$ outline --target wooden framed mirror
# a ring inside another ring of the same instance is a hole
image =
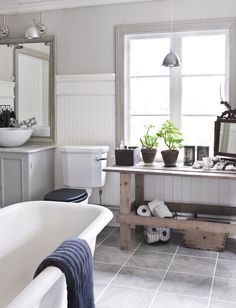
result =
[[[34,117],[38,125],[33,127],[33,133],[30,141],[35,142],[55,142],[55,75],[54,66],[55,57],[54,36],[43,36],[45,37],[30,40],[25,38],[4,39],[0,40],[0,71],[3,71],[0,75],[0,81],[7,83],[13,90],[14,95],[13,104],[17,120],[22,121]]]
[[[221,116],[217,117],[217,119],[215,122],[214,148],[214,156],[218,156],[222,158],[231,159],[236,160],[236,109],[232,109],[230,105],[226,102],[220,102],[226,106],[227,110],[223,112]]]

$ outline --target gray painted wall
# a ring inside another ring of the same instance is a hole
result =
[[[114,26],[121,24],[146,23],[164,21],[170,21],[170,1],[162,0],[163,1],[129,4],[82,8],[50,11],[44,13],[44,20],[48,27],[48,34],[52,34],[56,36],[57,57],[57,74],[79,74],[102,73],[110,73],[115,72],[115,43]],[[236,0],[175,0],[174,17],[175,20],[205,19],[209,18],[232,17],[236,16]],[[31,17],[39,21],[39,14],[24,14],[24,15],[7,16],[7,23],[10,28],[10,37],[23,36],[25,30],[30,24]]]

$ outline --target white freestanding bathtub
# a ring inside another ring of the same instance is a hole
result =
[[[101,206],[88,204],[80,206],[72,203],[41,201],[30,201],[9,206],[0,210],[0,308],[67,308],[66,295],[66,287],[64,275],[58,268],[52,267],[48,267],[38,276],[33,281],[33,276],[36,269],[40,262],[56,248],[61,242],[70,237],[77,236],[86,240],[90,246],[93,254],[97,234],[103,229],[112,218],[112,214],[110,210]]]

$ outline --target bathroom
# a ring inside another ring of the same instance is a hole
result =
[[[0,25],[5,23],[9,30],[9,35],[2,39],[23,38],[26,30],[31,24],[33,18],[37,23],[42,19],[47,28],[46,36],[54,36],[52,44],[55,48],[53,56],[53,65],[50,77],[53,82],[50,98],[48,102],[51,115],[50,122],[43,125],[47,133],[38,132],[41,137],[33,136],[33,144],[40,144],[49,150],[33,153],[35,161],[39,164],[40,178],[32,182],[31,188],[38,199],[42,199],[45,192],[63,187],[63,180],[60,147],[66,145],[78,145],[109,146],[107,165],[114,165],[114,149],[121,144],[121,135],[117,134],[117,123],[118,111],[116,102],[117,60],[116,26],[166,23],[166,32],[170,32],[170,0],[109,0],[25,1],[12,1],[0,0]],[[179,245],[179,233],[174,234],[168,245],[159,247],[145,246],[139,234],[131,230],[131,250],[125,251],[119,249],[119,224],[116,219],[120,203],[119,174],[107,172],[105,185],[100,189],[93,189],[88,203],[103,205],[114,213],[113,219],[97,238],[97,247],[94,257],[94,282],[96,307],[168,307],[236,307],[236,298],[233,291],[236,285],[236,249],[229,239],[224,253],[195,250],[188,250]],[[190,181],[184,177],[159,175],[145,177],[145,200],[159,199],[172,202],[203,203],[234,206],[236,198],[234,180],[204,178],[200,181],[195,178]],[[236,17],[236,6],[234,0],[174,0],[173,31],[178,22],[196,23],[202,20],[212,23],[220,19],[223,23]],[[31,192],[26,190],[30,182],[27,175],[21,175],[22,162],[18,158],[21,146],[17,153],[0,149],[1,158],[10,158],[6,161],[5,170],[8,174],[1,202],[1,208],[30,198]],[[12,83],[12,69],[8,68],[6,80],[0,68],[0,105],[14,106],[14,89],[4,84],[3,80]],[[219,86],[214,94],[217,108],[220,101]],[[230,93],[230,104],[235,107],[236,93]],[[235,70],[232,70],[231,87],[234,88]],[[21,152],[23,161],[29,167],[32,162],[27,160]],[[200,264],[204,264],[199,270],[202,274],[197,275],[195,268]],[[29,111],[21,120],[25,120],[33,116]],[[160,267],[156,264],[164,258],[167,262]],[[0,61],[0,65],[9,58],[4,55]],[[161,159],[159,149],[156,158]],[[20,182],[24,182],[24,194]],[[181,265],[183,270],[173,269]],[[223,100],[228,99],[223,91]],[[167,278],[172,276],[173,284]],[[216,262],[221,266],[217,269]],[[189,263],[188,268],[183,265]],[[183,283],[176,283],[182,279]]]

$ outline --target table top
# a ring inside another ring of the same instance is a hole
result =
[[[226,170],[219,170],[212,168],[210,170],[196,169],[188,166],[178,165],[175,167],[167,167],[163,166],[163,163],[155,163],[150,165],[142,163],[140,163],[134,166],[107,166],[102,170],[108,172],[127,173],[136,174],[159,175],[181,176],[198,177],[211,178],[232,179],[236,179],[236,169]]]

